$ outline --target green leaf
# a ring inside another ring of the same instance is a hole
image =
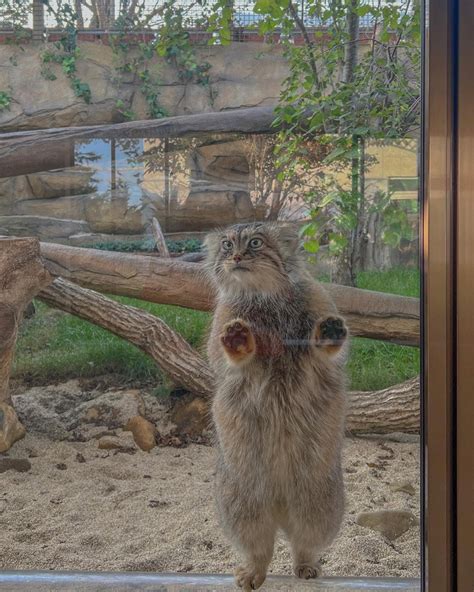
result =
[[[312,254],[314,254],[318,252],[320,248],[320,244],[318,240],[314,239],[312,239],[304,242],[303,246],[306,251]]]

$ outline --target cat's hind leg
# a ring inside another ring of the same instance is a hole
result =
[[[224,325],[223,330],[220,336],[221,343],[228,359],[235,364],[241,364],[250,361],[254,356],[256,349],[256,345],[255,338],[251,329],[247,323],[240,319],[234,319]]]
[[[236,584],[246,592],[258,589],[263,583],[266,577],[268,566],[272,558],[276,531],[276,526],[270,516],[263,513],[254,519],[248,521],[244,516],[237,520],[232,529],[232,538],[237,548],[242,556],[243,561],[241,565],[237,567],[234,573]]]
[[[310,579],[315,578],[321,575],[321,569],[319,561],[324,546],[322,541],[323,537],[314,524],[309,524],[307,519],[300,521],[291,516],[282,527],[290,543],[293,562],[293,572],[298,578],[305,579]]]

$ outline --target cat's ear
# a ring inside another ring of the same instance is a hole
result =
[[[207,234],[203,241],[202,249],[206,258],[214,256],[219,252],[221,241],[222,233],[222,229],[217,229]]]

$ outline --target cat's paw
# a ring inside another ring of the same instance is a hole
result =
[[[348,333],[344,320],[340,317],[334,316],[323,318],[317,325],[315,332],[315,341],[317,346],[325,348],[331,353],[336,353],[344,343],[347,337]]]
[[[319,564],[314,565],[306,564],[301,564],[294,567],[294,573],[298,578],[303,579],[311,579],[316,578],[321,575],[321,569]]]
[[[246,592],[249,592],[253,590],[257,590],[264,582],[266,577],[266,573],[251,568],[246,566],[239,566],[234,572],[236,584]]]
[[[235,319],[224,325],[223,331],[220,338],[225,351],[229,359],[236,363],[240,363],[249,360],[253,355],[255,351],[255,339],[249,326],[243,321],[239,319]]]

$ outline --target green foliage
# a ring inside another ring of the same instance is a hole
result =
[[[116,75],[114,80],[119,88],[127,81],[137,85],[147,104],[148,117],[156,119],[166,116],[167,112],[161,105],[159,101],[160,91],[159,67],[151,62],[154,55],[156,44],[156,39],[144,40],[137,42],[131,42],[127,21],[119,18],[117,22],[118,32],[111,36],[111,46],[117,62],[115,67]],[[126,120],[133,120],[136,116],[130,105],[120,99],[115,103],[118,110]]]
[[[11,104],[12,98],[9,92],[5,91],[0,91],[0,112],[4,111],[5,110],[9,110]]]
[[[165,2],[158,10],[161,22],[157,32],[151,39],[147,35],[137,42],[133,30],[146,23],[146,6],[138,5],[133,19],[123,15],[116,21],[117,33],[111,37],[111,45],[118,63],[115,68],[117,75],[115,80],[118,86],[131,79],[133,83],[137,84],[147,104],[148,116],[152,118],[159,118],[169,115],[160,102],[160,66],[153,58],[158,55],[176,68],[179,80],[185,83],[193,83],[209,86],[209,74],[210,64],[198,61],[194,47],[190,42],[184,21],[185,7],[178,6],[173,2]],[[115,104],[125,119],[133,119],[135,115],[130,107],[121,99]]]
[[[0,0],[0,5],[2,25],[5,29],[10,29],[13,34],[12,38],[8,39],[7,43],[11,43],[19,46],[23,41],[30,38],[31,34],[27,29],[29,16],[30,16],[32,4],[30,0]]]
[[[91,103],[91,90],[89,84],[81,80],[77,75],[77,62],[80,57],[80,49],[75,45],[76,41],[76,30],[72,24],[68,24],[66,31],[66,35],[59,41],[54,44],[54,50],[46,50],[41,55],[42,65],[41,74],[45,79],[53,81],[57,79],[57,75],[51,66],[55,64],[60,66],[63,73],[70,81],[70,85],[74,92],[75,96],[81,98],[87,103]],[[66,15],[69,15],[69,11],[66,11]]]
[[[409,234],[406,212],[387,203],[390,196],[379,193],[371,203],[367,202],[363,178],[368,163],[363,151],[367,142],[374,139],[401,138],[419,129],[420,101],[420,3],[414,0],[375,3],[370,0],[306,0],[305,9],[318,25],[316,32],[308,31],[298,14],[296,5],[287,0],[256,0],[253,11],[262,17],[257,26],[261,35],[277,35],[283,47],[290,68],[280,96],[275,124],[282,127],[275,150],[279,182],[288,183],[304,174],[315,170],[305,194],[311,213],[311,231],[307,226],[304,233],[309,238],[305,246],[311,254],[317,251],[321,240],[328,240],[332,252],[351,260],[355,242],[363,236],[367,213],[374,208],[381,214],[385,228],[384,239],[394,247]],[[210,24],[214,42],[226,43],[230,40],[231,18],[226,0],[217,0],[214,6],[214,16]],[[362,34],[366,40],[364,47],[349,24],[363,17],[370,17],[373,24]],[[339,182],[343,171],[349,171],[346,185]],[[321,159],[314,158],[318,150],[327,154]],[[295,43],[296,35],[303,43]]]
[[[101,242],[83,245],[83,247],[109,251],[128,252],[152,252],[156,251],[155,241],[152,238],[133,241],[119,241]],[[183,240],[165,240],[170,253],[192,253],[201,251],[202,246],[202,242],[196,239],[187,239]]]
[[[189,33],[185,28],[184,19],[184,8],[179,7],[173,2],[165,2],[162,16],[163,18],[163,23],[158,34],[156,50],[158,55],[166,59],[168,63],[173,64],[177,70],[179,78],[183,83],[194,82],[205,86],[209,86],[209,72],[211,65],[207,62],[198,62],[195,49],[190,42]]]

